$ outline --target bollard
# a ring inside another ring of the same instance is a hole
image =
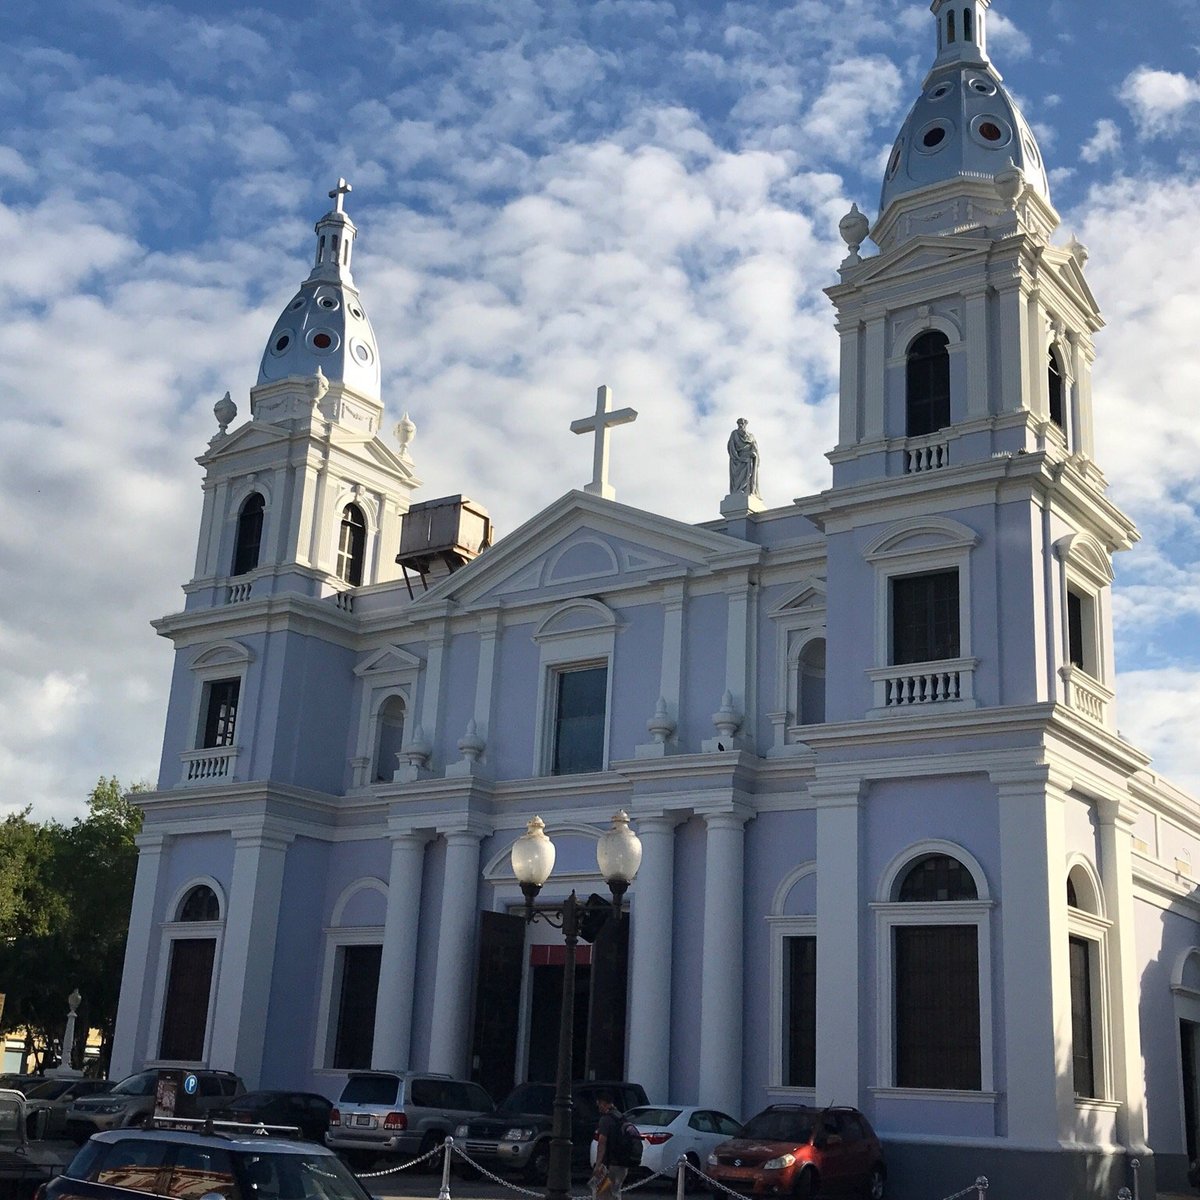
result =
[[[987,1177],[980,1175],[976,1180],[974,1185],[977,1190],[978,1196],[977,1200],[986,1200],[986,1194],[989,1188],[989,1182]]]
[[[444,1150],[441,1185],[438,1195],[438,1200],[451,1200],[450,1185],[450,1180],[453,1140],[452,1136],[446,1136],[444,1143]]]
[[[681,1156],[677,1161],[676,1200],[685,1200],[686,1186],[686,1175],[687,1169],[685,1156]]]
[[[1140,1200],[1139,1182],[1140,1160],[1135,1156],[1131,1161],[1130,1165],[1133,1173],[1133,1193],[1132,1200]]]

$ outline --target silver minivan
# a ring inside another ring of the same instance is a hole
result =
[[[324,1138],[328,1147],[343,1153],[352,1164],[364,1165],[383,1155],[414,1157],[427,1152],[452,1134],[457,1125],[473,1116],[493,1110],[493,1103],[486,1090],[476,1083],[427,1072],[352,1071],[330,1116],[330,1127]]]

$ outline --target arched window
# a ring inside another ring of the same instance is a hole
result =
[[[211,887],[201,884],[190,889],[179,904],[177,920],[183,922],[215,921],[220,919],[220,906],[218,898]]]
[[[236,539],[231,574],[235,576],[244,574],[256,568],[259,561],[264,515],[264,499],[260,493],[255,492],[243,503],[238,517]]]
[[[917,914],[907,923],[893,925],[895,1051],[894,1074],[896,1087],[963,1090],[981,1089],[980,986],[979,931],[974,921],[961,923],[932,911],[927,921]],[[901,877],[895,900],[935,910],[945,903],[978,900],[978,891],[974,877],[964,864],[947,854],[930,854],[918,860]]]
[[[971,872],[959,861],[947,855],[931,855],[919,861],[908,870],[901,883],[897,898],[902,902],[935,902],[969,900],[978,900],[976,884]]]
[[[968,42],[973,40],[972,21],[972,14],[970,9],[964,9],[963,14],[963,39]]]
[[[1068,960],[1069,964],[1072,1035],[1072,1074],[1074,1095],[1089,1098],[1103,1098],[1106,1090],[1103,1056],[1103,1010],[1100,1004],[1098,987],[1103,977],[1106,954],[1107,922],[1103,917],[1100,893],[1094,877],[1084,866],[1077,864],[1069,871],[1066,882],[1066,896],[1068,908]]]
[[[391,781],[399,765],[398,755],[402,748],[404,740],[405,706],[403,697],[392,695],[383,703],[378,716],[378,733],[374,777],[376,782]]]
[[[952,9],[947,16],[947,43],[953,43],[956,41],[955,22],[955,15]]]
[[[336,571],[339,578],[352,586],[360,586],[363,580],[366,540],[366,522],[361,510],[356,504],[349,504],[344,508],[341,522]]]
[[[824,638],[816,638],[805,645],[800,655],[798,666],[799,685],[798,712],[799,722],[804,725],[816,725],[825,723],[826,675],[826,644]]]
[[[206,884],[199,884],[189,889],[176,908],[177,923],[193,925],[206,924],[206,929],[172,930],[166,944],[168,967],[157,1055],[161,1060],[194,1063],[204,1059],[209,1026],[210,1004],[217,939],[213,924],[220,920],[220,903],[214,890]]]
[[[1049,413],[1051,421],[1061,430],[1065,430],[1064,380],[1056,351],[1051,347],[1048,356]]]
[[[929,331],[918,337],[909,348],[906,369],[906,435],[912,437],[932,433],[950,424],[950,369],[947,336],[937,331]]]

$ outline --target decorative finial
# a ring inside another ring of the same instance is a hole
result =
[[[1084,268],[1090,256],[1090,253],[1086,245],[1079,241],[1075,234],[1073,233],[1067,247],[1080,269]]]
[[[314,374],[309,380],[308,387],[310,395],[314,403],[319,403],[328,392],[329,384],[319,364]]]
[[[732,739],[742,723],[742,716],[734,709],[732,693],[727,689],[723,694],[720,708],[712,717],[712,723],[722,737],[726,739]]]
[[[459,751],[465,759],[473,763],[478,761],[485,748],[484,739],[479,735],[476,720],[472,717],[468,723],[464,735],[457,743]]]
[[[1010,156],[1008,160],[1007,167],[995,176],[994,181],[1001,198],[1010,208],[1015,208],[1026,187],[1026,179],[1023,171]]]
[[[340,177],[336,187],[328,193],[329,197],[335,202],[335,211],[340,213],[344,211],[344,197],[352,191],[352,186],[348,183],[344,177]]]
[[[230,392],[226,391],[223,397],[214,405],[213,412],[219,426],[219,435],[225,435],[229,424],[236,418],[238,410],[236,404],[232,401]]]
[[[399,446],[399,457],[406,462],[412,462],[409,447],[415,438],[416,432],[416,426],[406,410],[401,419],[394,428],[394,435]]]
[[[852,202],[851,210],[839,221],[839,232],[849,248],[849,254],[842,264],[842,268],[856,264],[862,261],[858,252],[869,231],[870,225],[868,218],[858,208],[856,202]]]
[[[425,735],[423,726],[419,724],[415,727],[412,737],[406,746],[401,751],[407,759],[410,766],[418,768],[426,768],[432,753],[432,749]]]
[[[647,729],[653,738],[655,743],[660,745],[665,744],[675,731],[676,725],[669,717],[665,698],[659,697],[654,714],[647,722]]]

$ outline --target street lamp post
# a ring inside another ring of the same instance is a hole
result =
[[[568,1200],[570,1194],[573,1051],[575,961],[581,915],[591,910],[589,902],[579,902],[574,890],[557,911],[534,908],[534,902],[554,867],[555,847],[547,835],[540,816],[529,820],[527,830],[514,844],[510,855],[514,872],[525,898],[525,919],[528,924],[539,918],[562,930],[566,944],[553,1117],[547,1184],[547,1200]],[[641,862],[641,842],[629,827],[629,816],[622,810],[614,816],[612,827],[600,838],[597,848],[597,863],[612,895],[612,908],[617,920],[621,919],[621,902]]]

